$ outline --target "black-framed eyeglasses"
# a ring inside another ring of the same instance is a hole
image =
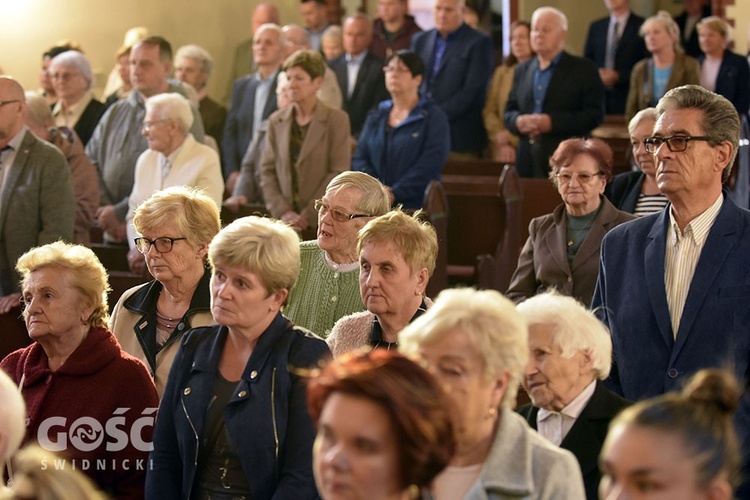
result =
[[[319,199],[314,201],[314,208],[322,215],[329,213],[334,220],[340,222],[345,222],[357,218],[367,217],[371,217],[371,214],[349,214],[340,210],[332,208],[328,205],[323,202],[324,201]]]
[[[3,101],[0,101],[0,108],[4,106],[9,104],[16,103],[20,102],[20,100],[7,100]]]
[[[656,154],[662,144],[666,143],[670,152],[682,152],[687,149],[689,141],[696,140],[711,142],[713,139],[706,136],[696,136],[674,135],[669,137],[657,137],[659,136],[648,137],[644,139],[644,143],[646,151],[651,154]]]
[[[167,253],[172,251],[175,241],[185,240],[188,238],[182,237],[176,238],[164,237],[160,237],[153,240],[144,237],[134,238],[135,245],[138,251],[143,254],[147,254],[149,251],[152,245],[154,245],[159,253]]]
[[[585,172],[577,174],[569,174],[565,173],[561,174],[556,174],[555,176],[559,184],[569,184],[575,177],[581,185],[587,184],[594,178],[599,176],[604,175],[601,171],[593,174]]]

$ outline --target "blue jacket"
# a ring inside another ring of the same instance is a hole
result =
[[[725,49],[715,84],[715,92],[728,99],[735,107],[740,117],[747,116],[750,105],[750,66],[747,59],[729,50]],[[698,61],[702,66],[706,58],[704,55],[698,57]]]
[[[421,100],[405,120],[393,128],[390,140],[385,137],[389,114],[393,106],[391,99],[380,103],[378,107],[368,114],[356,151],[352,160],[352,170],[364,172],[378,179],[393,190],[396,203],[401,203],[407,209],[417,209],[422,207],[425,189],[432,180],[440,180],[441,172],[450,151],[450,131],[447,117],[439,107],[430,101]]]
[[[672,329],[664,282],[665,268],[666,236],[669,224],[669,206],[660,212],[621,225],[609,232],[602,242],[599,277],[592,305],[611,332],[614,360],[607,386],[627,399],[636,401],[680,389],[687,379],[702,368],[726,368],[733,371],[744,390],[734,418],[744,456],[744,474],[750,470],[750,388],[746,385],[750,370],[750,270],[747,262],[750,255],[750,212],[737,207],[729,198],[725,190],[723,205],[707,237],[689,289],[676,338]]]
[[[315,435],[312,421],[307,411],[305,381],[302,375],[294,370],[312,367],[322,358],[331,354],[323,340],[294,325],[279,313],[259,339],[246,366],[236,393],[227,405],[224,414],[226,428],[239,459],[253,497],[260,499],[317,498],[312,469],[312,446]],[[206,409],[211,396],[221,354],[228,332],[226,327],[216,325],[194,329],[185,334],[171,371],[161,403],[154,434],[154,448],[150,456],[150,467],[146,482],[146,499],[190,498],[195,476]]]
[[[487,90],[494,69],[492,41],[489,37],[464,23],[455,31],[449,35],[449,42],[431,86],[430,82],[433,69],[436,40],[440,33],[435,29],[415,34],[411,43],[411,50],[420,56],[425,64],[426,70],[420,90],[421,95],[434,101],[445,113],[449,119],[451,136],[451,147],[453,151],[482,153],[487,143],[487,137],[483,122],[482,113],[486,98]]]

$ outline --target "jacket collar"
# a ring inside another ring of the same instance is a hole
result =
[[[128,311],[145,316],[154,311],[156,307],[156,302],[163,287],[159,281],[154,280],[142,287],[125,300],[123,305]],[[191,300],[189,308],[184,317],[199,312],[205,312],[210,311],[210,270],[206,269],[200,280]]]

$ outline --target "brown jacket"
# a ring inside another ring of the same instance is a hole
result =
[[[640,110],[655,105],[653,94],[653,69],[652,58],[647,58],[640,61],[633,67],[626,107],[626,117],[629,121]],[[677,87],[688,84],[700,85],[700,66],[696,59],[684,54],[676,54],[665,92]]]

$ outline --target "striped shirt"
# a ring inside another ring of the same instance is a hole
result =
[[[665,263],[665,285],[674,338],[676,338],[685,303],[695,271],[696,267],[709,232],[721,208],[723,201],[723,193],[706,211],[688,223],[685,230],[681,232],[671,209],[669,211],[671,229],[667,232]]]
[[[637,217],[639,217],[661,211],[668,204],[668,200],[665,195],[661,194],[653,195],[648,195],[640,194],[633,214]]]

